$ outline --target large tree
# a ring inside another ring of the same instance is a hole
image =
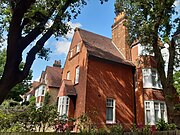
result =
[[[20,101],[23,99],[19,96],[22,95],[31,87],[32,71],[31,69],[27,77],[21,82],[12,88],[10,92],[8,94],[6,98],[7,99],[12,99],[16,101]],[[6,60],[6,49],[2,49],[1,51],[0,49],[0,61],[1,59],[0,64],[0,79],[3,73],[4,68]],[[24,65],[23,61],[20,65],[20,70],[22,70],[24,66]]]
[[[118,14],[121,12],[125,12],[126,22],[125,24],[127,27],[129,35],[129,42],[130,44],[138,40],[142,45],[147,46],[147,45],[153,48],[152,52],[153,51],[155,55],[155,59],[157,63],[157,68],[160,78],[165,96],[165,100],[167,105],[168,115],[168,119],[170,123],[180,121],[180,117],[175,118],[175,112],[174,108],[176,103],[177,103],[178,95],[176,90],[174,86],[173,85],[173,74],[174,66],[175,64],[179,64],[179,61],[174,62],[178,56],[176,58],[176,55],[179,49],[178,44],[175,44],[174,38],[173,37],[174,35],[173,30],[177,30],[177,27],[179,23],[179,19],[177,18],[173,18],[172,16],[176,13],[175,10],[175,6],[174,4],[175,0],[116,0],[115,7],[115,13]],[[164,68],[164,61],[161,52],[159,39],[161,39],[161,43],[168,43],[169,45],[169,62],[168,66],[167,77]]]
[[[65,23],[70,20],[72,16],[75,18],[80,12],[81,7],[86,4],[86,0],[0,0],[0,41],[2,42],[4,37],[7,42],[7,54],[6,63],[4,67],[4,71],[1,77],[0,82],[0,105],[8,94],[11,89],[17,84],[23,81],[28,75],[36,55],[38,53],[41,55],[46,56],[48,50],[43,47],[46,41],[53,35],[56,37],[65,35],[70,27]],[[24,66],[22,70],[19,68],[22,61],[22,54],[26,48],[30,48],[27,53]]]

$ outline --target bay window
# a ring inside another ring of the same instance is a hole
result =
[[[58,100],[58,111],[60,116],[64,115],[68,116],[68,112],[70,99],[68,96],[61,96],[63,97],[59,97]]]
[[[167,122],[167,115],[166,106],[165,102],[161,101],[144,101],[145,117],[145,124],[148,125],[154,125],[161,119],[162,119]]]
[[[151,88],[162,89],[162,87],[158,73],[156,69],[150,68],[144,68],[143,70],[142,68],[143,82],[143,88]]]

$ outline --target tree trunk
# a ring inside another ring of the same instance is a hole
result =
[[[173,85],[171,85],[166,88],[164,88],[165,99],[167,107],[168,117],[168,123],[175,123],[180,129],[180,115],[176,115],[179,114],[180,114],[180,110],[175,110],[175,105],[179,103],[179,97],[175,88]]]
[[[7,96],[10,91],[15,85],[19,83],[19,81],[16,77],[16,74],[12,74],[11,76],[1,78],[0,83],[0,104],[2,104],[2,103]]]

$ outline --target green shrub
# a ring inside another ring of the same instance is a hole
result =
[[[151,129],[150,125],[145,125],[143,129],[142,128],[142,132],[146,133],[151,131]]]
[[[136,124],[133,124],[132,129],[131,127],[131,132],[138,132],[139,131]]]
[[[103,128],[99,128],[98,131],[98,135],[104,135],[108,134],[108,131],[107,130]]]
[[[117,124],[110,127],[110,134],[114,135],[118,135],[123,134],[123,128],[121,124]]]
[[[169,124],[167,123],[162,119],[160,119],[156,125],[157,129],[157,130],[161,131],[170,130],[174,130],[178,127],[173,123]]]
[[[168,125],[169,130],[174,130],[178,127],[173,123]]]

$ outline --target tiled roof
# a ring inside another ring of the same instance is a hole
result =
[[[41,83],[37,81],[33,81],[32,86],[32,88],[35,88]]]
[[[85,44],[86,48],[87,48],[88,54],[93,55],[93,56],[108,60],[116,62],[127,65],[134,66],[132,63],[132,62],[125,60],[121,54],[117,49],[114,44],[113,44],[111,39],[94,33],[81,29],[77,28],[75,29],[79,31],[79,32],[84,44]]]
[[[73,84],[71,80],[63,80],[63,81],[58,94],[58,97],[63,96],[76,96],[77,94]]]
[[[36,81],[33,81],[32,86],[29,90],[29,91],[24,94],[24,96],[26,96],[30,94],[33,95],[35,95],[35,88],[39,86],[40,83]]]
[[[59,67],[53,67],[47,66],[45,72],[46,72],[47,86],[52,87],[60,87],[62,76],[62,69]]]

